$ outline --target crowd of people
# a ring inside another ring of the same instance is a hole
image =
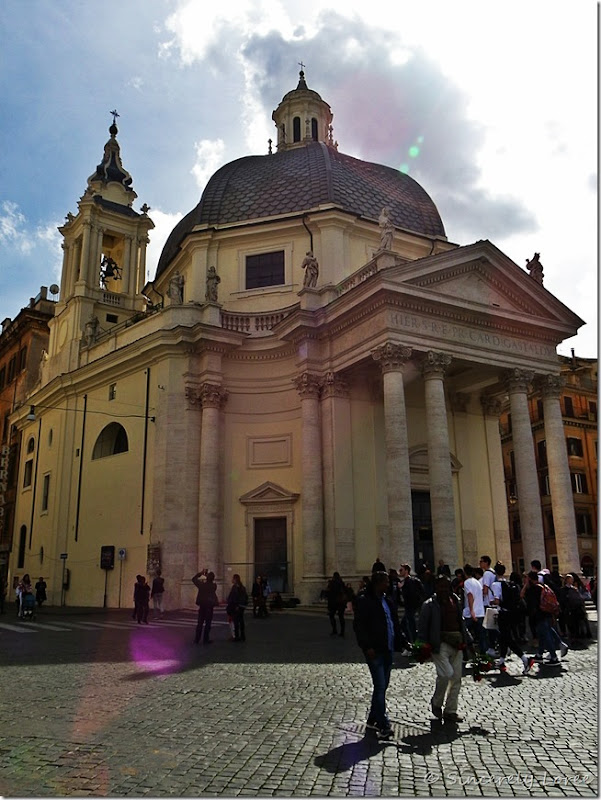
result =
[[[535,560],[527,574],[507,573],[506,566],[499,562],[492,566],[490,556],[482,555],[478,567],[468,564],[451,575],[450,568],[441,561],[436,572],[426,566],[419,576],[413,574],[409,563],[388,571],[378,557],[370,575],[364,577],[356,595],[342,581],[338,572],[334,573],[326,591],[332,634],[336,634],[336,615],[344,635],[343,603],[353,602],[355,637],[365,656],[374,686],[366,726],[375,730],[379,739],[391,738],[392,731],[386,711],[386,696],[395,650],[406,656],[416,655],[420,661],[431,659],[436,669],[436,683],[430,706],[434,717],[449,723],[459,723],[458,705],[464,662],[471,658],[475,677],[481,663],[506,673],[506,662],[511,652],[520,660],[523,675],[528,675],[536,662],[554,667],[561,660],[579,641],[592,638],[585,602],[592,599],[596,606],[597,582],[592,578],[588,587],[577,573],[570,572],[563,576],[544,568]]]

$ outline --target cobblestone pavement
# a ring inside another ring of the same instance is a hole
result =
[[[511,796],[588,797],[598,795],[597,644],[567,654],[560,667],[537,667],[524,679],[515,658],[509,662],[509,674],[490,673],[478,684],[468,675],[462,683],[460,710],[466,721],[454,726],[432,721],[429,708],[435,669],[398,656],[387,698],[395,734],[389,743],[379,743],[364,725],[372,684],[349,623],[346,639],[330,637],[326,614],[314,615],[289,610],[262,620],[247,619],[247,643],[231,643],[222,609],[217,613],[211,646],[193,646],[194,613],[172,613],[155,623],[138,627],[127,611],[67,614],[48,608],[32,623],[21,623],[8,613],[0,617],[0,794],[7,797],[128,796],[323,797],[374,796]]]

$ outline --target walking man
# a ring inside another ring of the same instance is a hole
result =
[[[379,571],[373,574],[369,585],[364,592],[358,595],[355,610],[354,628],[358,644],[363,651],[373,682],[373,690],[370,708],[366,724],[368,728],[375,729],[378,739],[383,740],[390,739],[393,733],[386,710],[386,692],[389,684],[394,650],[400,648],[402,637],[393,602],[386,594],[389,583],[388,573]]]
[[[456,723],[463,720],[457,713],[462,674],[463,654],[466,644],[466,637],[461,606],[458,597],[451,592],[451,582],[447,576],[438,576],[435,581],[435,591],[433,596],[423,603],[421,610],[418,627],[418,638],[430,644],[437,675],[434,693],[431,702],[432,712],[437,719],[443,719],[447,722]]]

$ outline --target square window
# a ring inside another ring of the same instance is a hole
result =
[[[284,255],[284,250],[274,252],[246,256],[246,274],[245,285],[246,289],[261,288],[259,287],[282,285],[285,283]]]

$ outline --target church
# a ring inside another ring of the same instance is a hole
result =
[[[146,203],[136,210],[132,177],[123,166],[114,120],[101,159],[76,207],[61,228],[64,253],[59,297],[35,391],[11,419],[23,434],[10,575],[46,576],[50,603],[83,606],[130,607],[135,576],[163,571],[167,608],[193,607],[195,590],[190,577],[205,567],[215,571],[221,598],[237,572],[248,586],[256,574],[267,575],[273,589],[313,603],[335,569],[354,586],[378,555],[387,567],[475,563],[483,552],[511,566],[507,487],[499,425],[501,409],[510,409],[524,558],[546,560],[528,397],[535,387],[542,393],[559,570],[580,569],[569,470],[559,402],[560,370],[556,345],[575,334],[584,322],[544,288],[537,258],[524,271],[487,239],[460,246],[449,241],[434,201],[414,179],[396,169],[344,155],[333,136],[333,110],[307,83],[301,70],[297,87],[285,94],[272,116],[276,132],[267,154],[242,157],[220,168],[210,179],[197,206],[178,223],[167,240],[152,281],[146,281],[146,249],[153,226]]]

